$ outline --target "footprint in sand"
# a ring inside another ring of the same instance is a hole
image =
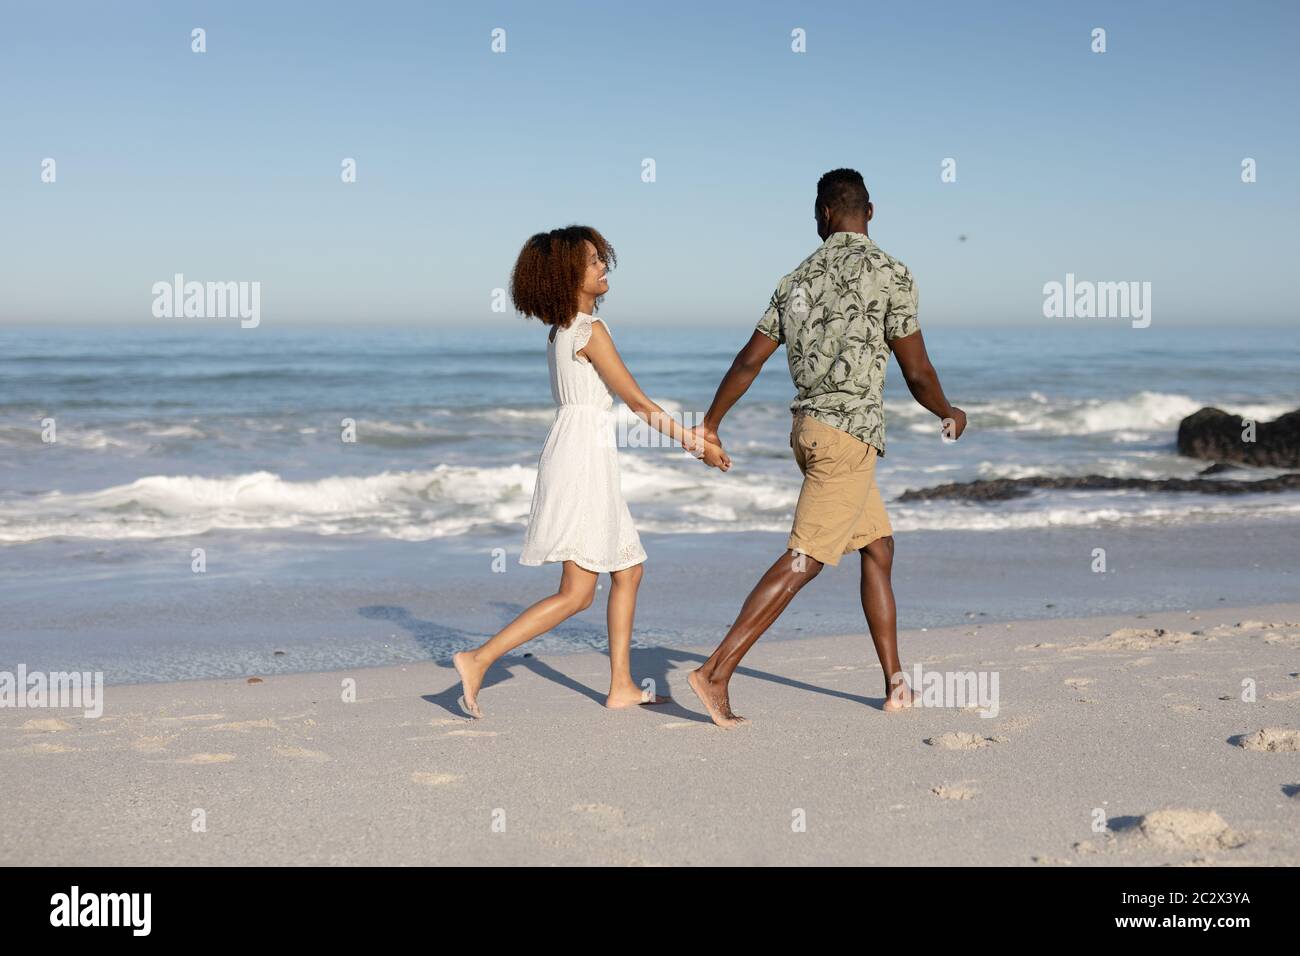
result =
[[[1067,678],[1063,681],[1064,685],[1073,689],[1081,688],[1095,683],[1094,679],[1079,677]]]
[[[1249,751],[1279,753],[1300,751],[1300,731],[1283,728],[1264,728],[1248,735],[1241,735],[1230,739],[1231,743]]]
[[[56,732],[72,730],[74,726],[58,718],[44,718],[42,719],[31,719],[21,725],[20,730],[47,732]]]
[[[234,754],[224,753],[197,753],[176,760],[175,762],[182,764],[190,764],[194,765],[220,763],[233,761],[237,758]]]
[[[943,749],[952,750],[968,750],[983,749],[991,746],[996,743],[1003,743],[1007,741],[1007,737],[1000,735],[986,737],[971,733],[963,732],[947,732],[934,737],[926,738],[923,742],[929,745]]]
[[[1264,642],[1271,645],[1280,644],[1293,644],[1300,643],[1300,634],[1270,634],[1264,638]]]
[[[326,762],[332,759],[329,755],[323,752],[294,746],[275,748],[277,753],[284,757],[311,762]]]
[[[973,788],[961,785],[947,785],[941,784],[930,788],[930,792],[942,799],[949,800],[973,800],[978,791]]]
[[[138,738],[131,743],[131,747],[138,752],[147,753],[155,753],[164,751],[176,735],[160,735]]]
[[[1082,856],[1094,855],[1107,852],[1112,846],[1102,846],[1095,842],[1089,841],[1079,841],[1072,844],[1071,848],[1077,855]],[[1106,838],[1108,844],[1113,844],[1115,840],[1114,836],[1109,834]]]
[[[48,743],[42,742],[27,745],[16,749],[15,752],[33,754],[50,754],[76,752],[78,748],[55,743]]]
[[[1112,632],[1102,639],[1073,646],[1072,650],[1081,651],[1144,651],[1154,649],[1170,648],[1197,640],[1199,635],[1195,635],[1189,632],[1173,631],[1162,628],[1143,629],[1139,628],[1123,628]]]
[[[411,774],[411,779],[413,783],[431,786],[442,786],[464,781],[464,776],[459,774],[447,773],[421,772],[417,771]]]
[[[1265,698],[1270,701],[1279,702],[1293,700],[1300,698],[1300,689],[1285,693],[1277,692],[1267,694]],[[1227,699],[1234,699],[1232,698],[1224,698]]]
[[[212,725],[205,729],[214,730],[232,731],[243,733],[259,729],[279,730],[278,726],[274,720],[267,718],[242,721],[238,721]]]
[[[1237,623],[1236,628],[1248,630],[1266,630],[1287,629],[1300,627],[1300,622],[1284,621],[1267,622],[1252,620]]]
[[[480,737],[494,737],[500,735],[495,731],[458,730],[449,731],[443,736]]]
[[[168,716],[156,718],[161,722],[188,722],[199,721],[220,720],[224,719],[226,715],[221,713],[213,713],[209,714],[198,714],[178,716]]]
[[[1233,831],[1217,812],[1187,809],[1161,809],[1143,816],[1138,825],[1139,833],[1149,841],[1159,847],[1171,850],[1220,850],[1237,848],[1245,844],[1247,839]]]

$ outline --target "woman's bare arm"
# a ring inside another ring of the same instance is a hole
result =
[[[726,470],[730,467],[730,458],[715,443],[704,441],[704,449],[697,449],[695,436],[685,429],[659,406],[645,395],[625,365],[603,323],[593,321],[591,339],[577,354],[589,360],[606,384],[628,407],[632,413],[660,432],[668,436],[699,457],[699,450],[706,464]]]

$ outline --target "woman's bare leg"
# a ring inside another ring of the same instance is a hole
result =
[[[504,654],[555,627],[571,616],[591,606],[598,574],[581,568],[572,561],[565,561],[558,592],[537,602],[525,610],[508,625],[477,649],[458,653],[453,656],[453,662],[461,678],[466,710],[474,717],[482,716],[477,704],[476,697],[488,668]]]
[[[609,708],[629,707],[645,703],[661,703],[668,699],[657,696],[643,700],[643,693],[630,673],[630,646],[637,595],[643,572],[643,566],[638,564],[611,574],[611,588],[607,609],[607,618],[611,671],[610,691],[606,703]]]

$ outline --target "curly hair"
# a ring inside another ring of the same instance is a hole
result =
[[[584,240],[591,242],[600,260],[611,270],[616,264],[615,250],[596,229],[587,226],[571,225],[531,236],[520,251],[510,279],[510,292],[515,308],[526,316],[537,318],[545,324],[567,327],[579,311],[579,296],[588,264]]]

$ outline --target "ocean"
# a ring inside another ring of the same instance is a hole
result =
[[[457,624],[387,631],[413,656],[448,652],[494,630],[465,624],[488,554],[518,561],[537,461],[552,416],[544,329],[535,322],[496,320],[456,327],[243,329],[204,323],[133,328],[0,328],[0,651],[61,660],[94,647],[116,680],[240,673],[275,634],[320,649],[326,630],[340,642],[311,666],[381,663],[363,607],[406,607],[455,595]],[[965,409],[970,423],[959,442],[942,442],[936,419],[913,402],[892,363],[886,389],[887,451],[876,472],[899,542],[927,540],[937,556],[965,551],[974,541],[1048,541],[1036,531],[1144,538],[1177,528],[1215,540],[1248,525],[1276,529],[1278,562],[1300,526],[1300,493],[1227,496],[1134,492],[1041,491],[1003,503],[892,500],[906,490],[978,478],[1098,474],[1124,477],[1193,477],[1209,463],[1179,457],[1173,447],[1178,421],[1206,404],[1265,421],[1300,406],[1300,331],[1278,327],[1131,327],[1076,319],[1049,327],[923,328],[949,399]],[[625,495],[655,565],[652,542],[663,542],[684,579],[699,575],[726,541],[745,541],[734,593],[710,596],[722,625],[780,548],[798,495],[799,477],[787,444],[793,391],[780,349],[721,428],[733,469],[726,475],[669,446],[619,449]],[[668,411],[699,416],[752,326],[659,326],[607,316],[621,354],[645,391]],[[380,567],[408,605],[358,595],[337,628],[323,626],[321,595],[336,595]],[[513,567],[506,576],[523,606],[545,593],[554,573]],[[259,635],[259,624],[285,603],[273,595],[287,587],[305,614]],[[985,615],[1017,611],[1008,588],[974,589]],[[582,647],[602,642],[598,621],[578,638],[553,634],[543,647]],[[243,656],[225,653],[237,642],[213,618],[242,613]],[[658,626],[659,638],[712,637],[713,629]],[[148,662],[163,645],[180,647],[164,669]],[[1230,472],[1221,481],[1281,474],[1272,468]],[[207,568],[194,571],[194,548],[204,549]]]

